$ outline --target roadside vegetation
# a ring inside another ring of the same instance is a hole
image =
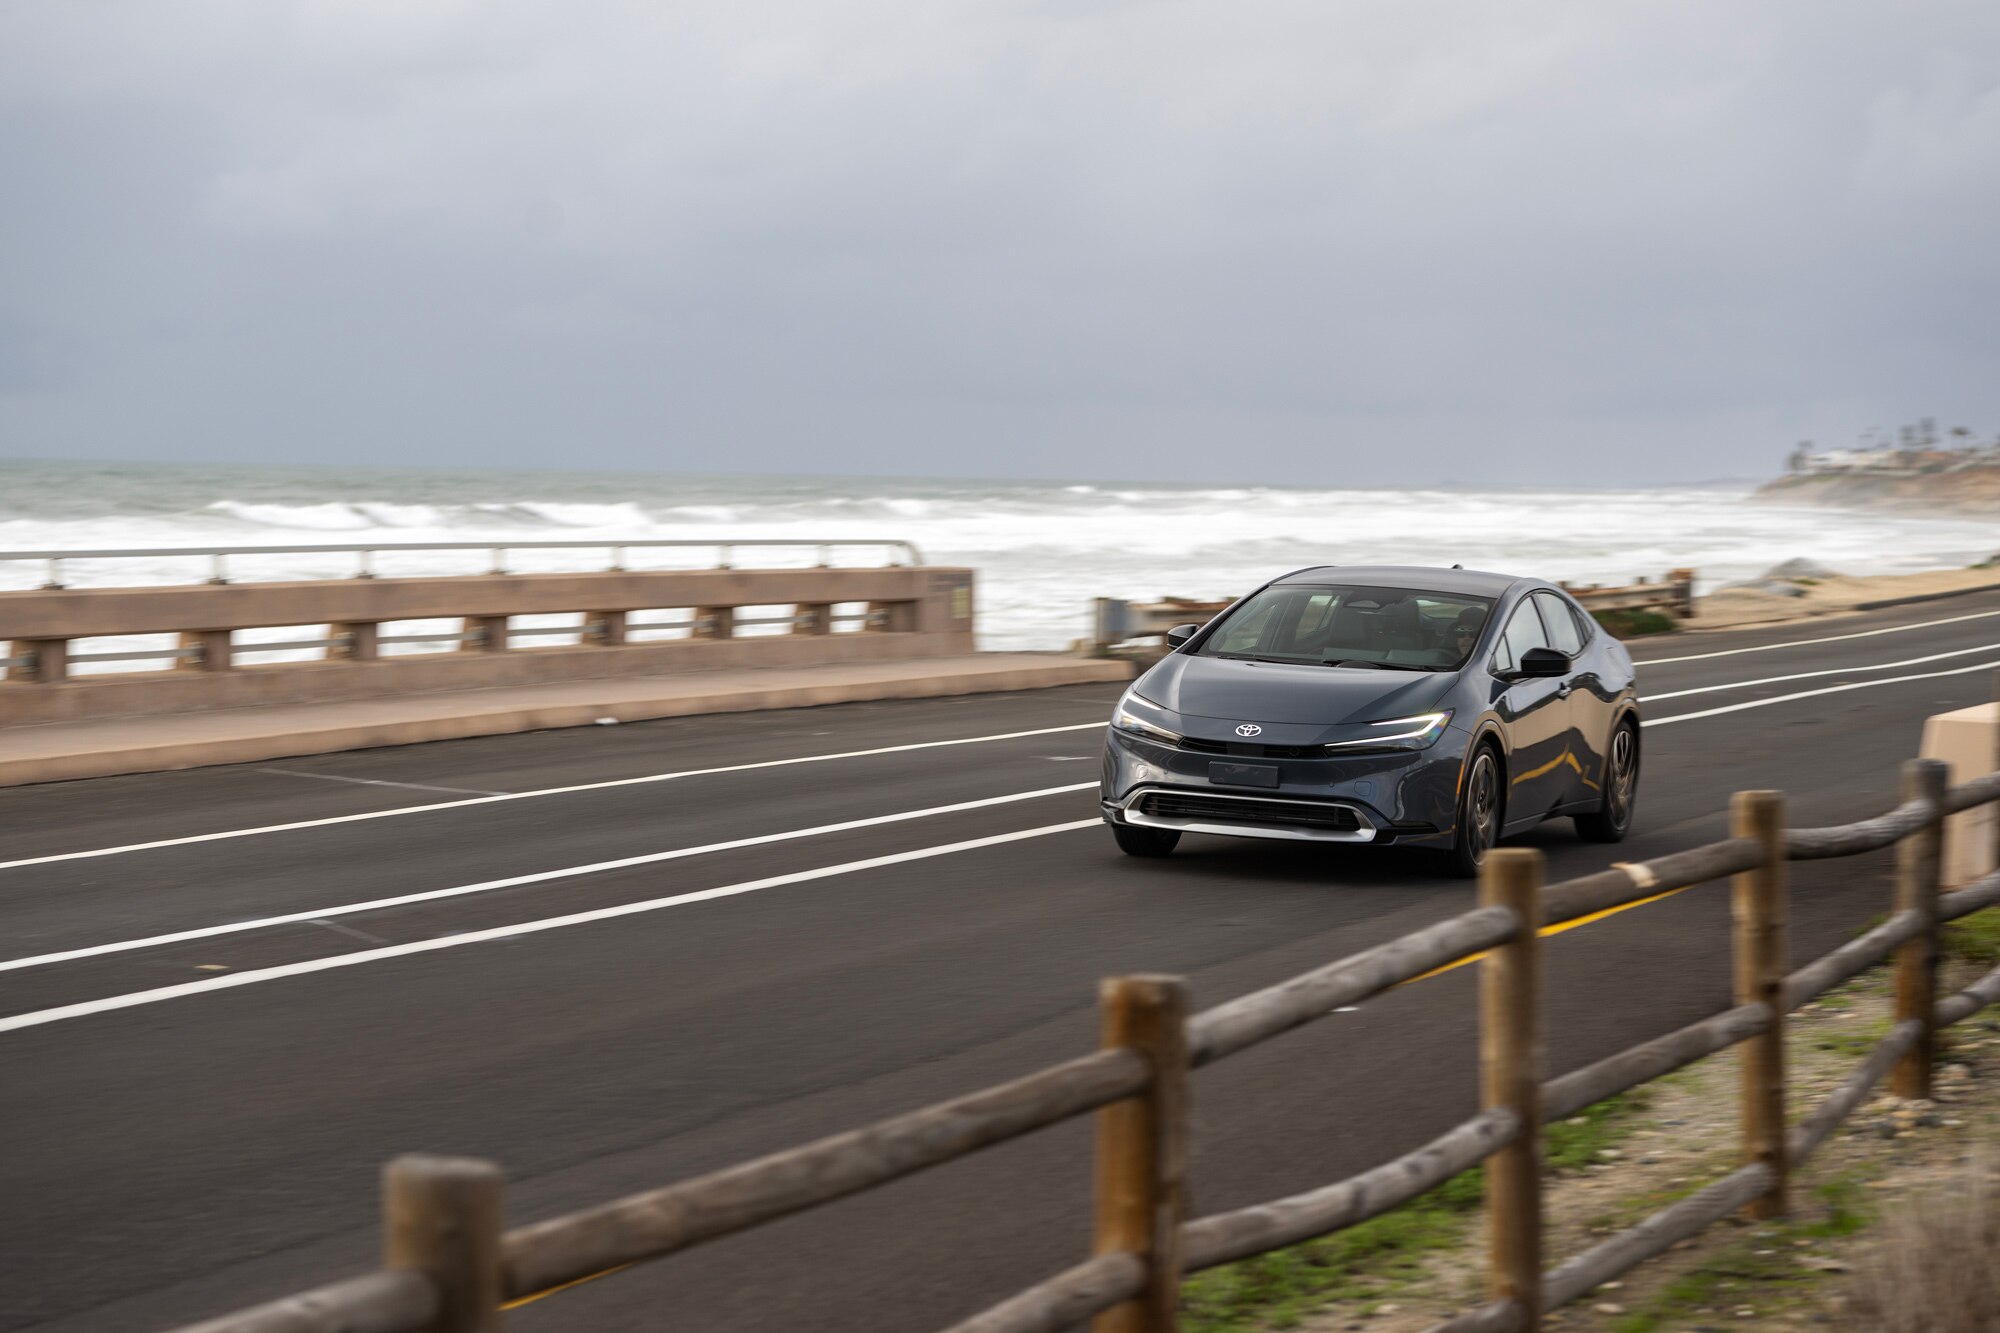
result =
[[[1999,1159],[1991,1151],[1975,1170],[1905,1201],[1889,1215],[1881,1241],[1860,1267],[1842,1324],[1857,1333],[1989,1333],[2000,1326],[2000,1173],[1994,1170]]]
[[[1387,1300],[1427,1280],[1432,1257],[1463,1245],[1483,1203],[1483,1174],[1475,1167],[1390,1213],[1327,1237],[1195,1275],[1185,1283],[1182,1328],[1188,1333],[1246,1333],[1294,1328],[1304,1316],[1335,1301]],[[1550,1171],[1577,1171],[1595,1163],[1630,1129],[1647,1103],[1643,1089],[1608,1100],[1545,1132],[1545,1164]]]
[[[1621,640],[1655,634],[1670,632],[1677,628],[1677,622],[1667,613],[1648,609],[1592,610],[1591,615],[1606,631]]]
[[[1941,1035],[1936,1100],[1905,1103],[1881,1087],[1793,1178],[1791,1216],[1772,1222],[1725,1221],[1548,1318],[1563,1333],[1685,1333],[1689,1330],[1782,1333],[1810,1324],[1858,1333],[2000,1333],[2000,1112],[2000,1016],[1989,1011]],[[1482,1174],[1475,1168],[1381,1218],[1319,1240],[1194,1276],[1185,1284],[1183,1327],[1190,1333],[1416,1333],[1480,1300],[1483,1284]],[[1698,1189],[1736,1164],[1736,1052],[1698,1063],[1548,1129],[1546,1202],[1551,1257],[1575,1253]],[[1893,993],[1889,973],[1878,970],[1837,988],[1798,1011],[1789,1026],[1793,1113],[1800,1116],[1830,1092],[1888,1029]],[[1943,990],[1955,990],[2000,963],[2000,911],[1987,911],[1945,928]]]

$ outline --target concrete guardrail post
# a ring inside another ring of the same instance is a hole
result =
[[[506,651],[509,646],[509,617],[505,615],[483,615],[462,617],[462,630],[469,637],[460,642],[461,651],[496,653]]]
[[[24,681],[42,684],[61,683],[69,677],[69,642],[64,639],[15,640],[13,647],[14,655],[30,659],[31,665],[21,669],[19,678]]]
[[[624,611],[588,612],[583,619],[586,626],[585,641],[608,647],[622,646],[627,642],[628,628],[628,613]]]
[[[330,659],[360,662],[379,660],[379,624],[368,622],[349,622],[328,625],[329,648],[326,655]]]
[[[226,629],[187,631],[179,635],[179,645],[182,650],[193,650],[191,654],[178,658],[174,665],[179,669],[213,672],[232,670],[234,666],[234,647],[232,631]]]

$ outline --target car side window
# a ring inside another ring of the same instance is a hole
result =
[[[1531,648],[1551,646],[1541,620],[1535,609],[1532,598],[1520,603],[1507,623],[1495,652],[1493,667],[1495,671],[1505,673],[1515,671],[1524,654]]]
[[[1583,644],[1579,629],[1566,604],[1560,598],[1548,593],[1536,593],[1533,599],[1539,607],[1552,646],[1572,658],[1581,651]]]

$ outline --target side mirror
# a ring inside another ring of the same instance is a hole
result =
[[[1516,675],[1530,678],[1566,676],[1571,668],[1571,658],[1555,649],[1547,647],[1529,648],[1522,656]]]
[[[1189,623],[1175,626],[1165,632],[1165,641],[1169,651],[1177,650],[1189,641],[1201,628],[1200,624]]]

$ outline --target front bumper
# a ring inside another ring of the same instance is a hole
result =
[[[1253,788],[1211,781],[1210,768],[1220,757],[1113,730],[1108,731],[1101,790],[1101,808],[1107,822],[1230,836],[1338,843],[1449,843],[1453,832],[1462,762],[1469,736],[1453,727],[1427,748],[1325,757],[1276,759],[1243,753],[1225,757],[1230,761],[1278,768],[1278,786]]]
[[[1381,830],[1368,811],[1350,803],[1252,796],[1242,793],[1161,786],[1141,786],[1119,802],[1105,804],[1109,822],[1187,832],[1280,839],[1344,843],[1374,842]]]

